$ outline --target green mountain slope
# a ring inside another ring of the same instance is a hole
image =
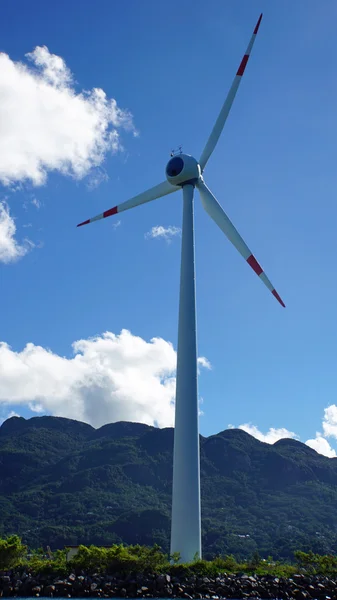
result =
[[[0,426],[0,535],[18,533],[31,547],[49,544],[53,548],[79,543],[108,545],[115,542],[150,544],[157,542],[168,551],[171,499],[173,432],[171,428],[159,429],[136,423],[121,422],[107,425],[97,430],[84,423],[56,417],[38,417],[27,420],[13,416]],[[323,553],[337,551],[337,459],[327,459],[298,441],[281,440],[272,446],[262,443],[240,430],[229,430],[207,438],[201,438],[201,465],[203,544],[205,558],[220,553],[233,553],[240,558],[250,556],[257,548],[262,556],[271,555],[275,558],[292,558],[293,549],[311,550]]]

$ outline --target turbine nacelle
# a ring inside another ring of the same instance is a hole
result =
[[[180,186],[188,182],[196,183],[201,175],[201,169],[199,164],[195,158],[186,154],[178,154],[171,158],[166,167],[166,177],[169,183],[173,185]]]

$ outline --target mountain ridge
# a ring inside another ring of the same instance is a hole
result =
[[[160,544],[167,552],[169,544],[172,472],[173,428],[160,429],[140,423],[124,422],[111,423],[96,429],[90,425],[61,417],[40,416],[29,419],[13,416],[0,426],[0,535],[18,533],[31,546],[49,545],[54,548],[79,543],[107,545],[114,542]],[[295,549],[335,552],[337,548],[337,528],[334,521],[337,504],[337,459],[323,456],[296,440],[284,439],[270,445],[256,439],[240,429],[229,429],[207,437],[200,436],[203,543],[205,557],[232,552],[239,558],[248,556],[257,550],[264,556],[272,555],[276,558],[291,558]]]

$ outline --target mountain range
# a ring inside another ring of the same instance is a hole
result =
[[[167,552],[169,547],[172,471],[173,428],[160,429],[143,424],[128,422],[117,422],[96,429],[85,423],[58,417],[42,416],[28,419],[13,416],[0,426],[0,536],[17,533],[30,548],[49,545],[54,549],[79,543],[101,545],[116,543],[159,544]],[[337,549],[337,458],[327,458],[301,443],[291,439],[282,439],[272,445],[260,442],[242,430],[230,429],[208,437],[200,437],[203,546],[204,558],[233,553],[238,558],[246,558],[258,551],[262,557],[291,560],[295,549],[319,553],[334,553]]]

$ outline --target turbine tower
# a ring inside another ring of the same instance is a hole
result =
[[[226,99],[222,107],[199,161],[189,155],[183,153],[172,156],[166,167],[166,181],[98,215],[79,224],[78,227],[114,215],[182,189],[183,197],[183,215],[180,286],[175,417],[172,501],[171,554],[178,552],[182,561],[192,561],[196,555],[201,558],[200,468],[198,417],[197,358],[194,244],[194,192],[197,187],[204,209],[215,222],[278,301],[284,307],[284,303],[252,253],[204,181],[203,173],[207,163],[217,143],[226,121],[246,67],[262,18],[261,14]]]

